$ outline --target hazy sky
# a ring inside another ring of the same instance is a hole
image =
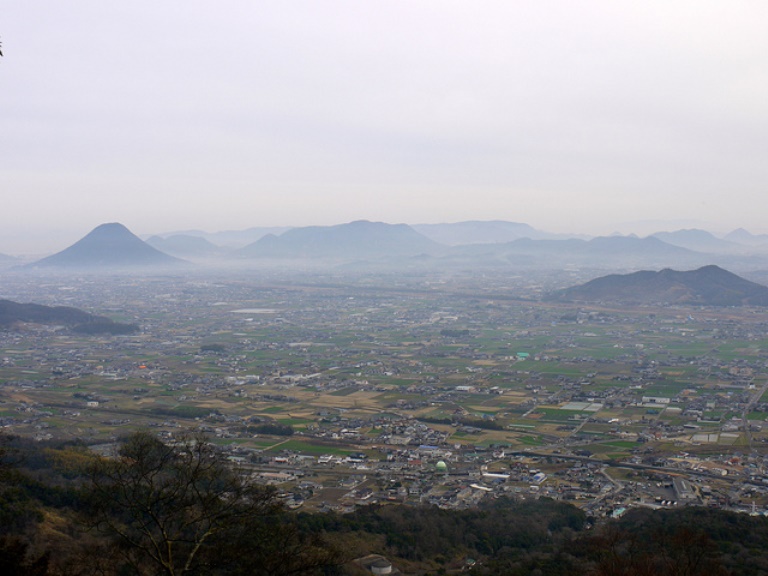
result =
[[[653,219],[699,221],[724,231],[742,226],[756,233],[768,230],[768,1],[473,0],[225,1],[0,0],[0,195],[0,253],[60,249],[102,222],[120,221],[138,234],[195,228],[211,231],[259,226],[333,224],[359,219],[414,223],[486,219],[520,220],[543,230],[604,233],[621,228],[621,223]]]

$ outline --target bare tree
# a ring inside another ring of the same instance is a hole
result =
[[[180,576],[204,569],[207,545],[225,532],[254,517],[264,517],[277,513],[280,508],[272,489],[249,482],[232,468],[220,452],[201,434],[184,435],[171,445],[165,444],[148,432],[137,432],[128,437],[121,446],[117,458],[101,458],[92,466],[90,492],[94,525],[116,539],[124,561],[137,574],[160,574],[166,576]]]

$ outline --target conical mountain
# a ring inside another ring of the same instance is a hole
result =
[[[84,268],[93,269],[103,268],[144,267],[170,266],[179,264],[184,261],[168,255],[154,248],[136,236],[120,223],[109,223],[100,225],[80,240],[64,250],[36,262],[31,266],[36,267],[78,269]]]

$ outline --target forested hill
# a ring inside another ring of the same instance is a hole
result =
[[[549,299],[567,301],[636,303],[651,304],[676,304],[718,306],[740,306],[745,305],[768,306],[768,287],[752,282],[714,265],[708,265],[692,271],[677,271],[669,269],[658,271],[641,271],[625,275],[616,274],[600,277],[581,285],[565,289],[550,295]]]
[[[444,574],[572,576],[581,575],[730,576],[768,574],[768,518],[695,507],[663,510],[633,509],[618,520],[592,518],[569,503],[543,498],[532,500],[500,497],[474,509],[449,511],[429,506],[371,505],[345,515],[334,513],[293,513],[282,507],[276,490],[254,484],[232,470],[222,453],[198,434],[166,445],[145,431],[126,437],[116,456],[101,459],[81,443],[43,443],[20,439],[0,444],[0,573],[39,576],[59,574],[116,576],[120,574],[211,575],[369,575],[354,560],[371,555],[383,555],[404,575]]]
[[[91,334],[101,333],[120,334],[128,334],[138,331],[138,326],[131,324],[126,324],[115,322],[108,318],[103,316],[94,315],[73,307],[57,306],[53,307],[31,303],[19,303],[4,299],[0,299],[0,328],[8,327],[18,323],[30,323],[48,325],[63,325],[76,332]]]

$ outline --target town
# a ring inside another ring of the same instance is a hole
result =
[[[143,277],[7,274],[2,296],[18,301],[71,306],[141,326],[136,334],[103,336],[73,334],[58,326],[23,324],[0,332],[0,423],[4,432],[45,441],[77,439],[106,454],[119,438],[139,428],[169,438],[183,430],[203,430],[237,466],[260,481],[276,485],[285,503],[296,509],[349,511],[374,502],[419,502],[456,510],[504,495],[522,499],[549,498],[568,501],[597,517],[614,517],[633,507],[668,508],[696,505],[760,514],[768,512],[768,378],[768,310],[761,308],[580,305],[542,300],[547,292],[590,278],[590,271],[551,273],[405,273],[356,274],[352,271],[300,273],[275,268],[251,273]]]

